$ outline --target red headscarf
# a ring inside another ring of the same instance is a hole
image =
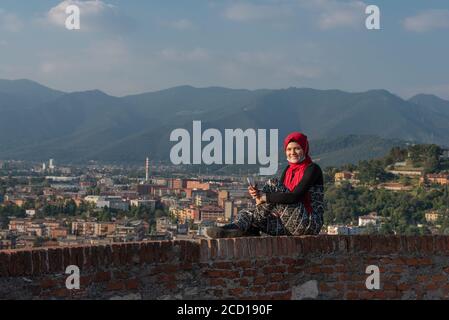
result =
[[[291,132],[284,140],[284,152],[290,142],[296,142],[300,145],[304,152],[305,159],[298,163],[290,163],[285,175],[283,183],[292,192],[302,179],[305,171],[312,161],[309,155],[309,146],[307,136],[299,132]],[[304,204],[308,212],[308,213],[312,213],[312,209],[310,195],[308,192],[304,198]]]

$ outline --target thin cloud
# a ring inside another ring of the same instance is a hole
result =
[[[286,18],[295,16],[301,21],[306,21],[303,16],[305,14],[309,17],[313,17],[313,22],[319,29],[326,30],[336,28],[349,28],[364,27],[365,11],[367,4],[358,0],[343,1],[335,0],[299,0],[292,2],[283,2],[281,1],[262,4],[242,3],[230,5],[224,12],[224,17],[230,20],[240,22],[265,21],[272,21],[283,22]]]
[[[47,12],[43,20],[46,23],[63,28],[65,28],[65,22],[67,18],[66,9],[69,5],[75,5],[79,7],[80,11],[81,27],[81,31],[87,31],[98,30],[115,32],[126,31],[133,27],[133,23],[131,19],[121,12],[118,7],[100,0],[89,0],[85,1],[81,0],[64,0]]]
[[[173,49],[165,49],[160,51],[159,55],[160,59],[165,61],[182,62],[192,62],[196,61],[203,62],[210,58],[208,51],[202,48],[196,48],[194,49],[185,51]]]
[[[6,10],[0,9],[0,30],[3,30],[9,32],[17,32],[21,31],[23,27],[23,23],[19,18],[19,17],[14,14],[4,11]]]
[[[232,5],[226,9],[224,13],[224,17],[228,19],[233,21],[244,22],[254,21],[269,20],[275,20],[291,16],[292,14],[291,10],[284,6],[269,4],[257,4],[244,3],[240,4],[236,4]]]
[[[343,2],[332,0],[314,0],[313,3],[320,13],[317,23],[320,29],[326,30],[338,28],[351,28],[364,27],[365,11],[367,5],[360,1],[355,1]]]
[[[169,23],[169,26],[174,29],[180,30],[182,31],[192,29],[194,28],[194,24],[190,20],[186,19],[179,19],[181,20],[176,20]]]
[[[432,9],[420,13],[414,16],[408,17],[403,21],[403,27],[407,30],[413,32],[426,32],[438,29],[449,29],[449,10],[442,10]]]

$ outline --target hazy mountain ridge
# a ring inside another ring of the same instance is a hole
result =
[[[305,88],[292,88],[277,90],[256,90],[230,89],[217,87],[201,88],[182,86],[154,92],[122,97],[114,97],[97,90],[67,93],[47,88],[30,80],[0,81],[0,159],[20,159],[41,160],[50,158],[75,162],[93,159],[114,162],[139,162],[148,155],[153,159],[169,160],[169,150],[173,144],[169,140],[169,133],[176,128],[184,128],[191,132],[193,120],[202,120],[203,130],[207,128],[252,128],[279,129],[279,144],[286,134],[292,131],[304,131],[316,144],[315,154],[319,155],[322,161],[330,164],[347,160],[353,162],[366,156],[381,156],[386,148],[409,141],[444,144],[449,140],[449,102],[432,95],[418,95],[406,101],[385,90],[373,90],[357,93],[350,93],[339,90],[320,90]]]

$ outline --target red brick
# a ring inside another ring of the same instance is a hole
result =
[[[221,271],[215,270],[207,270],[205,271],[204,272],[204,273],[207,277],[212,278],[220,278],[222,275]]]
[[[341,282],[336,282],[334,283],[328,285],[330,285],[335,289],[339,291],[341,291],[345,289],[345,283]]]
[[[159,274],[157,278],[157,281],[162,283],[167,282],[171,282],[176,281],[176,276],[173,274]]]
[[[129,273],[125,271],[123,271],[117,270],[119,271],[114,271],[113,274],[114,279],[125,279],[129,278]]]
[[[238,297],[244,292],[244,289],[242,288],[236,288],[232,289],[229,289],[228,291],[231,296]]]
[[[33,274],[35,275],[39,275],[47,271],[47,267],[42,265],[42,251],[44,250],[33,250],[32,252],[33,270]],[[1,265],[0,267],[1,269]]]
[[[267,277],[265,276],[260,276],[255,278],[253,283],[255,284],[253,285],[261,285],[267,283]]]
[[[427,275],[419,275],[416,277],[418,282],[426,282],[431,278]]]
[[[279,244],[278,237],[273,237],[269,239],[271,239],[272,255],[272,256],[276,256],[280,255],[279,253],[280,249],[279,248]]]
[[[242,268],[251,268],[252,264],[251,265],[251,261],[238,261],[240,262],[236,263],[236,266]]]
[[[40,287],[44,289],[47,289],[56,287],[58,284],[59,283],[55,280],[50,278],[46,278],[40,281]]]
[[[375,298],[375,292],[373,291],[361,291],[359,295],[359,299],[364,300],[371,300],[371,299]]]
[[[171,290],[173,290],[177,288],[177,286],[176,282],[172,281],[165,283],[165,288]]]
[[[338,276],[338,281],[343,282],[350,280],[350,276],[347,274],[341,274],[339,275]]]
[[[271,299],[276,300],[290,300],[292,295],[293,294],[289,291],[290,292],[280,293],[275,293],[271,295]]]
[[[135,290],[139,288],[139,281],[135,278],[127,280],[126,279],[125,285],[127,290]]]
[[[334,273],[334,269],[331,267],[321,267],[320,272],[326,274],[330,274]]]
[[[437,290],[439,288],[439,284],[437,283],[432,282],[430,283],[425,286],[426,290]]]
[[[109,271],[105,271],[101,272],[101,271],[95,274],[94,282],[106,282],[110,280],[111,278],[111,272]]]
[[[235,240],[235,244],[234,242],[236,254],[236,258],[241,259],[247,258],[246,256],[245,258],[244,251],[243,243],[242,239],[238,238],[236,239]]]
[[[192,270],[193,266],[194,265],[190,262],[187,262],[180,264],[179,267],[180,270]]]
[[[324,282],[320,282],[319,287],[319,291],[321,292],[325,292],[330,291],[330,287]]]
[[[254,292],[259,293],[263,291],[264,287],[260,286],[252,286],[251,288],[250,286],[250,291]]]
[[[219,289],[214,289],[216,290],[213,290],[214,295],[217,297],[222,297],[223,295],[223,290]]]
[[[288,266],[287,271],[287,273],[289,273],[293,274],[301,272],[303,268],[300,266],[296,266],[290,265],[292,266]]]
[[[401,276],[401,275],[396,274],[394,275],[393,275],[389,277],[385,280],[392,281],[396,281],[396,282],[400,280]]]
[[[289,255],[288,248],[288,237],[284,236],[278,238],[279,242],[279,243],[281,247],[280,254],[284,256],[288,256]]]
[[[218,243],[216,239],[211,239],[210,241],[209,239],[209,244],[210,258],[211,260],[215,260],[217,258],[218,252]]]
[[[211,278],[209,283],[210,283],[211,286],[220,286],[225,287],[226,285],[225,281],[223,279],[217,278]]]
[[[264,239],[263,237],[263,244],[266,249],[266,257],[272,257],[273,254],[272,243],[271,239],[269,237],[265,237]]]
[[[268,266],[263,268],[263,272],[264,274],[277,273],[282,273],[286,272],[286,268],[287,267],[278,265],[279,266]]]
[[[171,241],[163,241],[161,242],[160,253],[160,262],[170,262],[171,259],[173,254],[173,242]]]
[[[109,291],[123,290],[125,287],[124,282],[122,281],[116,280],[112,280],[114,281],[110,281],[107,285],[106,290]]]
[[[402,266],[398,267],[394,267],[390,269],[390,272],[395,273],[403,273],[407,270],[403,267]]]
[[[82,287],[86,287],[90,285],[93,280],[93,276],[91,275],[81,275],[80,278],[80,286]]]
[[[262,247],[263,246],[261,241],[260,240],[259,238],[258,241],[256,243],[256,257],[265,257],[266,255],[266,248],[264,251]]]
[[[253,277],[257,275],[257,270],[253,269],[248,269],[250,270],[244,270],[243,272],[243,276],[246,277]]]
[[[64,247],[60,249],[62,249],[63,265],[63,270],[65,270],[70,265],[70,248],[68,247]]]
[[[239,272],[235,271],[216,270],[207,270],[203,273],[208,277],[213,278],[238,278],[239,276]]]
[[[140,253],[141,243],[131,243],[127,244],[127,263],[131,264],[132,265],[139,265],[144,262],[140,260]]]
[[[347,267],[344,265],[336,265],[334,268],[335,272],[345,272],[347,271]]]
[[[439,274],[441,275],[434,275],[431,277],[432,281],[439,282],[447,282],[448,278],[447,276],[443,275]]]
[[[401,295],[401,293],[399,291],[395,290],[387,290],[383,293],[385,293],[385,299],[399,299]]]
[[[99,246],[91,246],[90,249],[90,264],[95,270],[100,265],[99,260],[99,253],[100,249]]]
[[[351,283],[347,283],[346,286],[348,290],[361,291],[366,290],[366,286],[365,282],[349,282]]]
[[[410,266],[415,266],[419,264],[419,263],[418,259],[414,258],[407,258],[406,260],[406,264]]]
[[[233,265],[231,262],[215,262],[212,264],[212,268],[215,269],[231,269]]]
[[[10,254],[5,252],[0,252],[0,277],[4,277],[8,276],[9,272],[8,267],[10,264]]]
[[[405,259],[401,258],[395,258],[391,260],[391,264],[396,265],[402,265],[406,264],[406,263]]]
[[[21,263],[18,253],[13,251],[12,253],[11,251],[10,258],[8,272],[10,276],[16,276],[23,275],[24,269],[23,263]]]
[[[410,289],[412,287],[407,283],[402,283],[398,284],[398,290],[402,291],[406,291]]]
[[[248,287],[249,286],[249,282],[248,278],[244,278],[237,280],[239,281],[239,285],[244,287]]]
[[[235,239],[225,239],[226,243],[227,251],[226,255],[227,259],[233,259],[236,257],[235,248]],[[197,246],[193,243],[189,242],[189,245],[193,248],[195,248],[195,251],[199,251],[197,250]],[[196,254],[192,254],[193,257]]]
[[[70,291],[66,288],[57,288],[59,289],[55,289],[50,292],[50,296],[60,298],[64,298],[69,296],[70,295]]]
[[[280,291],[280,287],[279,284],[275,283],[272,283],[265,287],[265,292],[267,292]]]
[[[145,264],[143,263],[148,263],[147,253],[148,247],[148,242],[142,242],[140,248],[139,255],[139,259],[140,263]],[[184,253],[185,255],[185,252]]]
[[[429,265],[433,265],[433,263],[432,259],[428,258],[420,258],[422,259],[418,259],[418,265],[423,266]]]
[[[351,300],[355,300],[359,298],[358,292],[352,291],[350,292],[348,292],[345,297],[346,299]]]
[[[321,273],[321,268],[318,266],[313,266],[315,267],[310,267],[305,270],[306,273],[314,274],[318,274]]]
[[[397,289],[397,285],[394,283],[389,282],[385,282],[383,285],[383,290],[395,290]]]
[[[111,245],[108,245],[104,246],[104,266],[109,266],[113,264],[112,253],[112,247]]]
[[[336,263],[336,259],[334,258],[325,258],[324,260],[323,258],[322,265],[335,265]]]
[[[218,259],[227,260],[227,256],[228,250],[227,246],[228,244],[226,240],[227,239],[218,239],[217,242],[217,257]]]
[[[49,266],[50,272],[52,272],[65,271],[63,267],[63,253],[61,248],[49,248],[48,251]]]
[[[94,267],[93,261],[92,246],[85,246],[83,247],[84,257],[84,262],[83,267],[86,268],[90,268]]]
[[[250,251],[250,253],[249,257],[257,257],[257,250],[258,249],[256,249],[258,242],[260,246],[259,239],[260,238],[247,238],[248,247]]]
[[[273,282],[282,281],[284,278],[285,277],[281,274],[270,274],[270,281]]]

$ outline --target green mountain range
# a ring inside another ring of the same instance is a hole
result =
[[[201,120],[203,129],[212,128],[220,129],[249,128],[279,129],[279,147],[284,136],[291,131],[301,131],[306,133],[311,141],[311,152],[315,158],[328,166],[381,156],[393,146],[409,142],[445,144],[449,141],[449,102],[432,95],[417,95],[407,101],[385,90],[374,90],[358,93],[352,93],[335,90],[319,90],[304,88],[291,88],[279,90],[239,90],[216,87],[202,88],[183,86],[160,91],[122,97],[114,97],[97,90],[81,92],[66,93],[51,89],[29,80],[0,80],[0,159],[18,159],[42,161],[51,158],[61,162],[80,162],[91,160],[138,163],[148,156],[152,159],[169,161],[170,148],[175,144],[169,141],[170,132],[177,128],[184,128],[192,132],[192,120]]]

